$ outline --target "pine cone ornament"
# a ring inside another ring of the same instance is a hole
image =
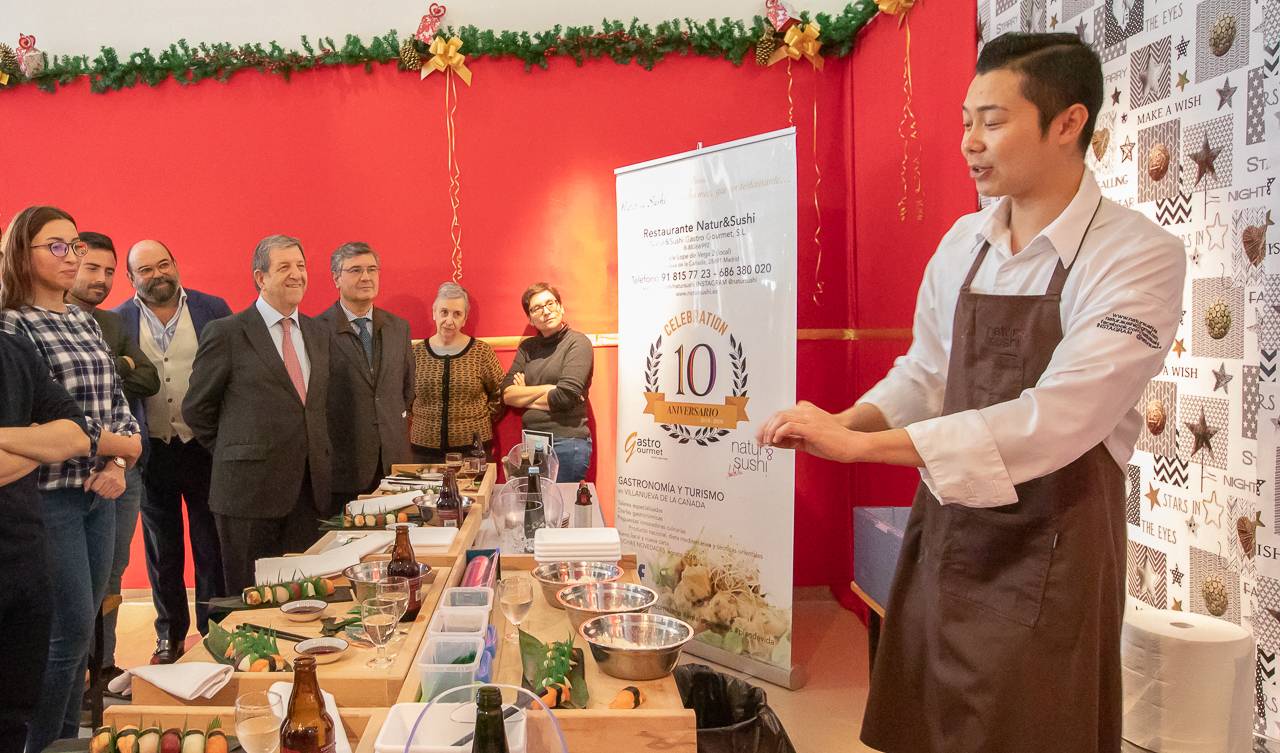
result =
[[[766,66],[770,58],[777,47],[777,39],[773,31],[766,28],[757,41],[756,46],[756,63],[761,66]]]
[[[1147,428],[1150,433],[1155,436],[1162,434],[1165,429],[1167,416],[1166,409],[1162,400],[1158,399],[1152,399],[1145,405],[1145,419]]]
[[[1220,300],[1208,307],[1205,313],[1205,324],[1211,338],[1219,340],[1224,338],[1230,330],[1232,322],[1232,315],[1227,305]]]
[[[1227,590],[1221,578],[1213,575],[1204,582],[1202,590],[1206,608],[1212,616],[1220,617],[1226,613],[1229,605]]]
[[[1094,133],[1091,139],[1091,146],[1096,160],[1102,160],[1106,153],[1110,140],[1110,133],[1109,128],[1098,128]]]
[[[1170,165],[1170,153],[1168,147],[1162,143],[1157,143],[1151,147],[1148,153],[1147,162],[1147,168],[1150,179],[1155,182],[1161,181],[1167,173]]]
[[[1217,20],[1210,31],[1208,44],[1211,52],[1218,57],[1226,55],[1230,50],[1236,37],[1238,25],[1234,15],[1224,15]]]
[[[414,44],[412,39],[406,39],[401,45],[399,51],[400,64],[403,69],[408,70],[420,70],[422,65],[421,58]]]
[[[18,59],[13,49],[8,44],[0,44],[0,70],[12,74],[18,73]]]
[[[1240,546],[1244,555],[1252,560],[1256,554],[1256,529],[1260,526],[1265,526],[1261,520],[1261,514],[1259,510],[1252,519],[1242,516],[1237,519],[1236,526]]]
[[[1246,255],[1251,264],[1256,267],[1261,265],[1265,256],[1267,228],[1274,224],[1271,217],[1271,212],[1268,210],[1264,224],[1247,226],[1242,234],[1242,244]],[[0,63],[0,68],[4,67]]]

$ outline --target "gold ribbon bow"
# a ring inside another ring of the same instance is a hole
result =
[[[822,28],[815,20],[806,24],[793,26],[786,31],[783,40],[783,44],[778,47],[770,57],[768,64],[772,65],[784,59],[797,60],[803,57],[808,60],[817,69],[821,70],[823,66],[823,59],[820,54],[822,43],[818,38]]]
[[[455,36],[446,41],[440,36],[436,36],[429,49],[432,56],[422,67],[421,78],[424,79],[434,71],[439,71],[443,72],[450,69],[458,75],[466,85],[470,86],[472,75],[465,63],[465,56],[458,52],[464,42]]]
[[[894,15],[898,16],[898,26],[901,27],[908,13],[914,6],[916,0],[877,0],[877,6],[879,11],[888,15]]]

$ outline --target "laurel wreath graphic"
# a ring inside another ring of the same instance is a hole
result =
[[[709,427],[703,427],[693,430],[686,426],[678,424],[659,424],[669,437],[681,444],[692,442],[704,447],[719,440],[730,433],[728,429]],[[729,340],[729,355],[731,363],[733,388],[731,395],[737,397],[746,397],[748,393],[748,379],[747,362],[741,343],[730,333]],[[660,334],[656,341],[651,344],[645,367],[645,385],[648,392],[659,392],[659,372],[662,356],[662,338]]]

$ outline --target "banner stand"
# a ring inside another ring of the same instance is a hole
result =
[[[795,453],[755,444],[758,422],[796,403],[797,206],[795,128],[788,128],[627,166],[615,170],[618,226],[618,443],[615,521],[625,549],[638,554],[640,581],[659,595],[653,611],[679,618],[695,628],[685,652],[786,688],[801,688],[807,676],[792,660],[795,518]]]

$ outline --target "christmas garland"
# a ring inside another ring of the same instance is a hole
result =
[[[184,86],[208,79],[224,81],[239,70],[252,69],[284,76],[325,66],[362,66],[370,73],[374,65],[397,61],[400,57],[427,54],[420,42],[400,39],[394,30],[365,43],[359,37],[349,34],[341,46],[328,36],[313,43],[305,36],[301,38],[302,51],[285,49],[277,43],[235,45],[224,43],[191,45],[183,39],[157,54],[146,48],[123,59],[113,48],[103,47],[97,56],[40,56],[36,64],[21,64],[13,49],[0,43],[0,79],[8,78],[0,91],[28,83],[50,92],[87,76],[92,92],[102,93],[143,84],[156,86],[171,78]],[[772,38],[768,20],[757,15],[750,24],[730,18],[697,22],[687,18],[652,25],[605,20],[600,27],[557,27],[538,33],[487,30],[471,26],[444,30],[443,36],[462,39],[468,59],[513,57],[524,62],[527,71],[535,66],[547,68],[552,57],[570,57],[580,66],[588,59],[609,58],[620,64],[636,63],[648,70],[670,54],[723,58],[739,66],[757,43]],[[842,57],[851,51],[856,34],[878,11],[876,0],[856,0],[837,15],[818,13],[812,17],[821,26],[822,54],[827,57]],[[418,70],[412,61],[401,60],[403,67]],[[799,14],[808,23],[809,13]]]

